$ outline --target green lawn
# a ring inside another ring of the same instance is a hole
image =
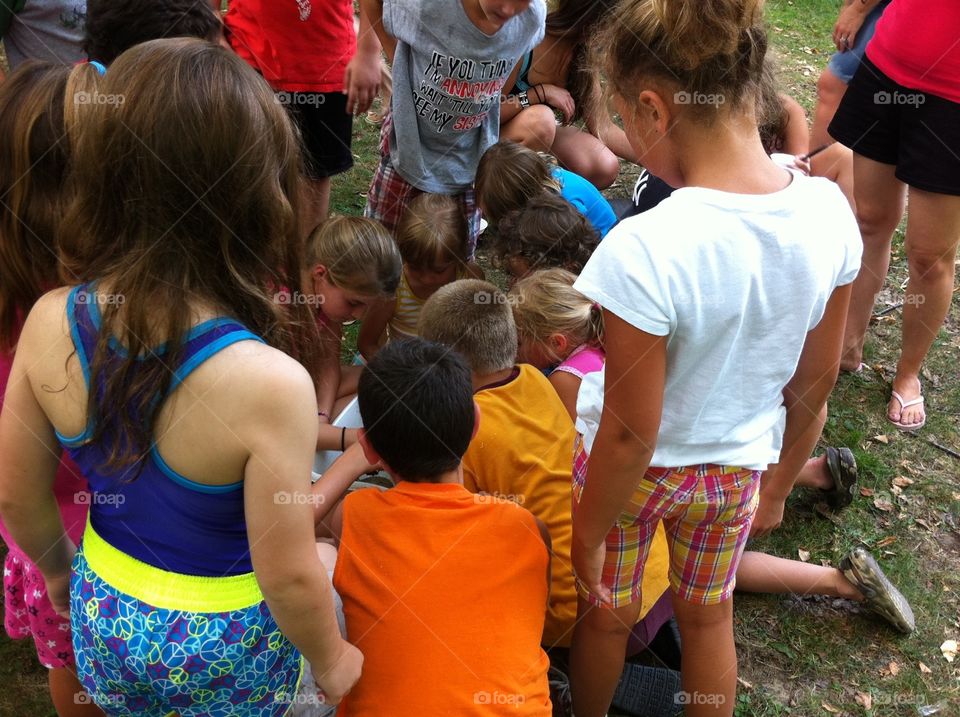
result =
[[[924,706],[941,705],[941,710],[925,714],[960,716],[960,661],[948,663],[939,650],[945,639],[960,639],[960,576],[960,460],[940,447],[960,451],[960,385],[957,368],[960,345],[960,312],[954,304],[925,366],[924,381],[929,421],[919,436],[902,435],[885,423],[884,412],[899,346],[900,311],[892,309],[871,326],[866,358],[871,367],[860,375],[842,375],[832,399],[823,445],[850,445],[861,466],[861,496],[840,515],[824,514],[808,494],[791,498],[784,524],[775,535],[752,546],[781,556],[796,558],[800,549],[810,552],[810,560],[833,565],[854,545],[870,548],[914,606],[918,631],[905,639],[846,600],[740,595],[736,597],[736,630],[742,683],[736,711],[741,717],[836,715],[871,715],[893,717],[921,714]],[[815,82],[831,51],[830,32],[839,3],[834,0],[768,0],[767,10],[772,42],[781,65],[783,86],[810,111],[815,97]],[[28,643],[14,643],[0,636],[0,715],[53,715],[46,694],[45,675]],[[333,212],[354,214],[362,211],[366,189],[377,161],[377,130],[358,120],[354,136],[355,168],[334,180]],[[901,301],[907,272],[901,234],[897,236],[889,277],[877,308],[877,313]],[[627,196],[635,171],[625,166],[623,177],[607,194]],[[892,482],[901,476],[914,482],[900,488]]]

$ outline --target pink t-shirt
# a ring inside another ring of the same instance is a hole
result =
[[[80,473],[79,469],[66,455],[62,455],[60,464],[54,483],[54,491],[65,528],[72,541],[76,544],[82,536],[89,506],[89,494],[86,481]],[[6,389],[13,363],[13,353],[0,352],[0,410],[2,410]],[[12,541],[4,525],[0,522],[0,536],[7,545],[10,551],[19,557],[26,559],[22,552]]]
[[[553,370],[570,373],[581,379],[588,374],[603,369],[605,358],[605,352],[600,348],[584,344],[577,348]]]
[[[874,35],[866,50],[866,55],[877,68],[895,82],[908,88],[929,93],[960,104],[960,3],[956,0],[893,0],[877,23]]]

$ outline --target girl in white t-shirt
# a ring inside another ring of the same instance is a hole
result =
[[[578,455],[575,461],[573,562],[580,594],[580,613],[571,651],[571,684],[577,717],[604,715],[619,678],[627,635],[636,620],[643,563],[657,522],[664,522],[671,551],[670,581],[684,649],[682,675],[687,717],[733,713],[737,677],[731,601],[735,575],[758,503],[766,525],[777,522],[793,480],[811,452],[820,431],[824,405],[836,379],[849,286],[859,270],[861,247],[856,224],[842,193],[828,180],[804,177],[777,166],[765,154],[756,125],[755,96],[767,46],[759,0],[642,0],[621,4],[598,37],[604,40],[599,59],[628,135],[644,166],[678,190],[656,207],[615,227],[585,266],[575,288],[604,307],[606,370],[584,377],[578,401]]]

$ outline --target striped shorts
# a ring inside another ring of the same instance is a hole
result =
[[[729,599],[735,586],[735,574],[747,540],[759,497],[760,472],[734,467],[705,464],[678,468],[650,467],[606,538],[607,551],[601,581],[611,589],[614,608],[640,600],[642,572],[658,522],[663,521],[670,555],[670,587],[681,599],[698,604],[716,604]],[[575,447],[573,479],[573,509],[575,513],[586,481],[588,460],[582,437],[578,436]],[[578,580],[577,591],[589,603],[600,606],[599,600]]]

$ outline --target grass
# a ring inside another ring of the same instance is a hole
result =
[[[837,516],[820,512],[813,496],[801,494],[791,497],[782,529],[751,547],[795,559],[799,548],[810,552],[810,560],[835,565],[848,549],[860,544],[872,550],[888,574],[911,601],[917,618],[917,632],[903,638],[849,602],[829,599],[737,594],[735,624],[742,684],[737,699],[737,717],[848,715],[899,717],[922,714],[919,708],[939,704],[941,717],[960,715],[960,661],[949,664],[939,652],[943,640],[960,638],[960,502],[959,461],[933,444],[960,450],[960,384],[957,380],[957,358],[960,347],[960,312],[955,304],[927,360],[923,377],[929,420],[920,436],[900,435],[883,418],[899,347],[900,313],[893,310],[871,326],[867,351],[868,368],[863,374],[842,376],[833,395],[822,445],[850,445],[861,467],[861,494],[852,506]],[[783,87],[812,111],[818,76],[831,53],[830,34],[839,3],[834,0],[768,0],[767,10],[771,41],[780,62]],[[44,671],[37,663],[31,644],[0,638],[0,715],[52,715]],[[377,161],[377,129],[359,120],[354,127],[355,168],[333,180],[332,211],[356,215],[362,211],[366,191]],[[907,275],[902,233],[897,233],[889,277],[878,304],[878,310],[902,300],[902,287]],[[607,194],[627,196],[636,170],[625,165],[621,178]],[[892,482],[895,477],[908,477],[913,483],[898,489]]]

